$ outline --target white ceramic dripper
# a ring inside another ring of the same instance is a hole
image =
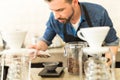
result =
[[[96,27],[84,28],[80,29],[77,34],[80,39],[87,41],[87,42],[91,48],[93,48],[98,47],[96,48],[101,47],[102,44],[104,40],[105,39],[108,32],[110,28],[107,26],[103,26],[101,27]]]
[[[11,50],[12,49],[21,48],[26,36],[27,32],[28,31],[16,30],[12,30],[10,31],[2,31],[1,34],[4,41],[5,39],[5,41]]]

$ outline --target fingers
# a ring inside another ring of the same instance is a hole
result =
[[[37,50],[33,52],[31,52],[29,56],[30,56],[30,60],[33,60],[38,57],[43,58],[49,58],[51,55],[46,51],[41,51]]]
[[[109,66],[111,66],[112,62],[110,59],[109,60],[106,64]]]
[[[47,51],[38,51],[38,55],[36,56],[43,58],[47,58],[51,56]]]
[[[34,51],[29,54],[30,58],[30,60],[34,60],[37,56],[38,50],[35,48],[38,46],[34,45],[29,45],[28,48],[31,49],[36,49]]]
[[[36,57],[35,52],[33,52],[29,54],[30,60],[34,60]]]
[[[31,60],[35,59],[37,57],[43,58],[47,58],[50,57],[50,54],[45,51],[41,51],[41,46],[35,45],[31,45],[27,47],[30,48],[37,50],[36,51],[30,54],[30,56]],[[42,50],[44,50],[43,48]]]

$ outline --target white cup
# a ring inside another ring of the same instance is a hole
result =
[[[78,31],[77,34],[80,39],[87,41],[90,47],[101,47],[102,44],[107,35],[108,32],[110,28],[107,26],[103,26],[99,27],[95,27],[83,28]]]

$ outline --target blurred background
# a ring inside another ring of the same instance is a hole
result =
[[[47,5],[44,1],[45,0],[0,0],[0,30],[13,29],[18,29],[27,30],[28,32],[27,38],[26,40],[26,44],[29,44],[30,40],[29,37],[32,35],[30,34],[35,35],[42,36],[43,33],[46,27],[45,24],[48,19],[49,13],[50,11]],[[84,1],[87,2],[97,3],[104,6],[107,10],[109,12],[109,16],[110,16],[113,22],[115,28],[117,32],[117,35],[120,37],[120,8],[119,6],[120,0],[78,0],[82,2]],[[61,38],[57,38],[58,41]]]

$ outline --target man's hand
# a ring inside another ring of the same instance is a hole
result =
[[[35,59],[36,57],[47,58],[51,56],[47,51],[36,50],[36,51],[30,53],[30,55],[29,55],[31,60]]]
[[[35,59],[36,57],[40,57],[44,58],[42,57],[46,58],[51,56],[47,53],[46,52],[45,50],[49,47],[48,46],[44,41],[40,41],[35,44],[31,44],[28,48],[37,50],[35,52],[30,54],[31,59]]]

